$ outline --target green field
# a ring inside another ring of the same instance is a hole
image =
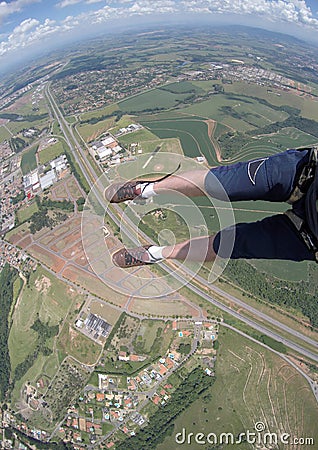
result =
[[[40,164],[45,164],[59,156],[64,153],[64,151],[63,144],[60,142],[54,143],[56,144],[51,145],[40,151],[38,155]]]
[[[36,202],[34,202],[29,205],[18,210],[17,212],[17,216],[20,223],[21,223],[28,220],[35,212],[38,212],[38,207]]]
[[[100,136],[103,133],[111,128],[114,124],[115,117],[113,117],[98,122],[95,124],[81,124],[76,126],[76,129],[82,138],[85,142],[89,142],[94,140]]]
[[[57,343],[57,349],[64,354],[71,355],[78,361],[85,364],[92,364],[96,363],[101,352],[101,346],[93,341],[89,338],[84,335],[71,326],[70,323],[66,322],[59,336]]]
[[[157,140],[157,136],[146,129],[142,129],[137,131],[136,131],[119,137],[118,139],[120,144],[122,144],[126,146],[129,144],[133,143],[137,143]]]
[[[182,82],[177,82],[166,84],[167,85],[161,87],[160,89],[163,90],[176,94],[193,93],[201,94],[205,91],[199,86],[198,85],[188,81],[180,81]]]
[[[207,391],[174,421],[174,427],[170,437],[166,437],[163,443],[157,446],[157,450],[175,450],[183,445],[176,446],[175,436],[185,428],[188,433],[215,433],[219,438],[221,433],[233,433],[235,439],[240,433],[249,431],[253,433],[255,424],[260,421],[264,423],[266,432],[289,433],[294,437],[312,437],[317,443],[318,431],[316,425],[318,418],[318,405],[307,381],[292,367],[281,358],[257,344],[240,336],[228,329],[221,329],[219,339],[220,345],[217,355],[215,384]],[[195,450],[204,447],[194,442],[193,437],[189,446],[186,442],[183,446]],[[245,450],[254,449],[253,445],[245,444],[241,447]],[[205,448],[224,448],[211,445]],[[234,445],[229,448],[241,448]]]
[[[283,128],[276,133],[265,135],[261,135],[255,138],[242,149],[245,152],[251,149],[255,150],[260,149],[267,150],[271,149],[270,153],[272,153],[273,147],[276,147],[277,151],[282,151],[288,148],[297,148],[311,145],[317,143],[317,138],[313,136],[303,132],[295,128]]]
[[[24,288],[19,304],[13,314],[13,321],[9,337],[9,347],[12,370],[30,354],[35,349],[37,333],[29,327],[32,326],[38,315],[41,321],[50,325],[56,325],[65,317],[73,299],[67,293],[67,289],[65,284],[41,268],[39,268],[31,275],[29,283],[30,285]]]
[[[192,158],[205,155],[210,165],[216,165],[217,161],[214,149],[208,135],[208,125],[202,121],[189,119],[171,119],[169,120],[157,120],[150,122],[142,121],[141,123],[149,129],[153,133],[157,135],[160,139],[173,138],[179,138],[185,155]]]
[[[136,113],[145,111],[149,110],[160,109],[167,109],[175,107],[179,103],[185,100],[189,95],[189,93],[172,93],[162,89],[158,88],[134,96],[118,103],[119,108],[126,113]]]
[[[22,154],[21,167],[23,175],[25,175],[31,171],[37,168],[36,154],[38,147],[39,146],[34,146]]]
[[[281,121],[289,116],[285,113],[271,108],[261,103],[254,99],[247,96],[236,94],[231,92],[224,94],[218,94],[213,96],[208,100],[195,104],[183,109],[182,111],[189,114],[194,114],[201,115],[213,119],[239,131],[246,131],[257,127],[261,127],[277,121]],[[237,116],[237,117],[228,114],[221,108],[230,107]]]
[[[297,108],[301,110],[301,115],[307,118],[315,120],[317,119],[317,103],[311,99],[298,96],[291,92],[285,92],[280,90],[278,96],[276,91],[269,93],[267,87],[260,86],[253,84],[248,84],[241,82],[234,82],[234,83],[225,87],[225,90],[230,92],[240,94],[238,95],[254,96],[258,98],[266,100],[273,105],[278,106],[288,105]]]
[[[12,136],[12,134],[2,125],[0,125],[0,143],[1,143],[7,140],[8,141]]]

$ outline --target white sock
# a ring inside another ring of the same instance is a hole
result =
[[[155,246],[151,246],[150,248],[149,246],[148,252],[150,256],[151,260],[150,258],[151,263],[153,261],[160,260],[164,259],[162,252],[165,247]]]
[[[154,183],[141,183],[140,185],[141,193],[141,197],[146,199],[151,197],[155,195],[157,195],[154,191]]]

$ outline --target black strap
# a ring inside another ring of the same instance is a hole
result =
[[[293,225],[296,229],[298,234],[305,244],[309,250],[309,251],[313,253],[316,261],[318,264],[318,240],[312,233],[310,229],[309,230],[305,221],[295,214],[293,210],[288,210],[284,213],[289,219]]]

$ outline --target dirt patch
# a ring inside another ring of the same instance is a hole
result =
[[[41,277],[35,280],[35,286],[38,292],[45,295],[47,294],[51,286],[51,280],[47,277],[43,275]]]
[[[53,254],[52,253],[36,244],[32,244],[28,249],[28,252],[37,259],[47,266],[52,270],[57,273],[61,271],[65,264],[65,261],[61,258]]]
[[[75,241],[79,241],[81,236],[81,230],[77,228],[76,230],[72,230],[72,232],[68,235],[62,238],[50,246],[50,247],[53,251],[58,252],[68,247],[74,243]]]
[[[90,292],[103,299],[107,301],[108,300],[113,303],[117,305],[122,306],[126,304],[127,298],[125,295],[115,292],[104,283],[94,274],[88,272],[82,269],[76,267],[71,264],[65,268],[62,274],[64,277],[86,289]]]
[[[80,240],[79,242],[77,242],[73,245],[64,251],[62,252],[62,256],[68,259],[71,259],[75,258],[78,254],[83,253],[83,247]]]
[[[83,266],[83,267],[88,265],[88,262],[86,257],[83,252],[79,257],[75,259],[75,263],[81,266]]]
[[[30,233],[29,230],[24,230],[26,231],[20,231],[15,234],[11,235],[9,239],[10,242],[14,245],[15,245],[21,240],[26,237]]]
[[[23,249],[24,249],[32,243],[32,239],[31,236],[26,236],[26,237],[22,239],[19,243],[19,246]]]
[[[220,147],[216,139],[213,137],[216,124],[215,120],[209,119],[205,121],[207,123],[208,127],[208,135],[211,142],[215,151],[218,162],[222,162],[222,158],[221,151]]]

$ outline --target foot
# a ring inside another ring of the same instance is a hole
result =
[[[142,193],[141,184],[148,184],[151,182],[137,181],[129,181],[125,183],[115,183],[111,185],[106,189],[104,194],[106,199],[111,203],[118,203],[126,201],[135,199],[137,197],[141,196]]]
[[[167,178],[174,174],[180,167],[180,163],[174,171],[154,180],[136,180],[128,181],[124,183],[115,183],[109,186],[106,189],[104,193],[105,198],[111,203],[118,203],[126,201],[135,199],[138,197],[143,198],[142,194],[147,186],[152,183],[162,181]]]
[[[152,256],[148,250],[151,246],[147,246],[143,247],[139,247],[132,249],[121,248],[121,249],[115,252],[112,256],[112,260],[115,265],[122,268],[134,267],[156,263],[161,261],[161,259],[156,258]]]

